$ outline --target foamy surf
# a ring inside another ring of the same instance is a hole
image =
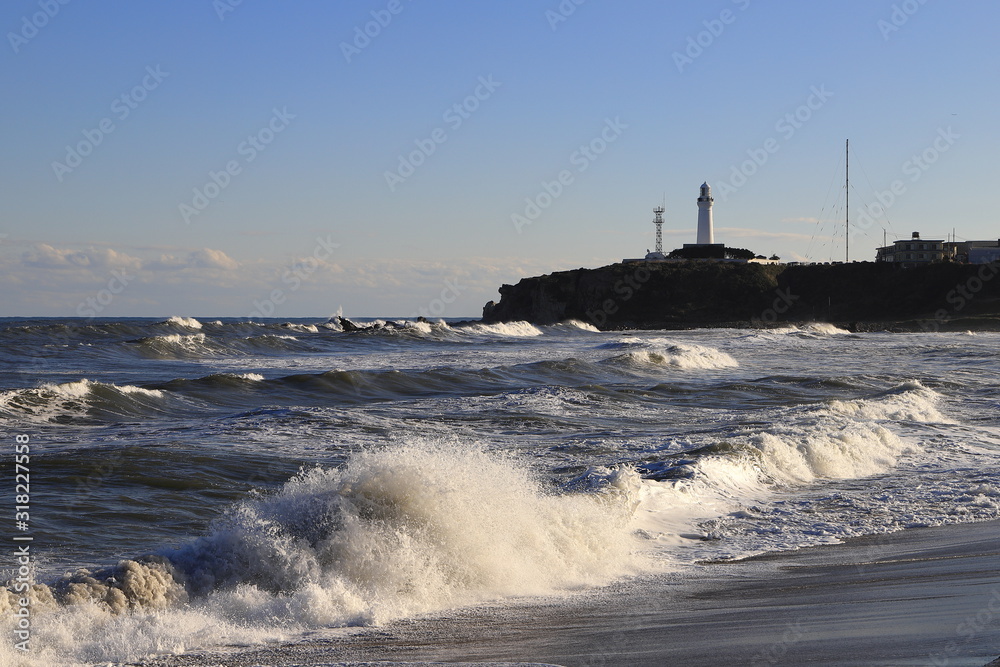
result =
[[[922,416],[939,415],[932,407],[938,395],[918,383],[910,383],[879,398],[857,400],[851,404],[864,406],[856,410],[832,410],[825,404],[789,409],[765,430],[747,433],[736,433],[693,452],[681,452],[676,459],[646,465],[636,524],[657,544],[662,560],[669,562],[689,562],[713,551],[700,548],[697,540],[732,536],[732,531],[720,533],[718,527],[751,515],[744,509],[765,503],[781,494],[805,489],[824,481],[858,479],[883,474],[897,466],[903,457],[920,452],[919,444],[904,439],[890,429],[893,420],[906,420],[914,415],[908,410],[899,411],[899,405],[923,405]],[[791,548],[832,541],[852,533],[840,529],[835,535],[808,525],[808,520],[789,524],[784,528],[772,522],[768,528],[775,548]],[[761,551],[761,546],[748,551],[738,540],[729,548],[712,547],[717,556],[725,552],[731,557],[745,557]]]
[[[609,358],[606,363],[636,368],[642,368],[671,366],[681,369],[719,369],[736,367],[740,365],[731,355],[714,348],[697,345],[676,343],[662,346],[641,344],[642,348]]]
[[[545,333],[535,325],[522,321],[504,323],[488,324],[477,323],[461,328],[472,333],[495,336],[520,338],[541,336]]]
[[[94,415],[135,415],[161,411],[166,405],[166,394],[158,389],[147,389],[131,385],[117,385],[83,379],[76,381],[58,384],[46,383],[34,388],[12,390],[0,393],[0,417],[38,422],[53,421],[65,418],[87,418]]]
[[[195,652],[177,662],[222,661],[245,645],[284,640],[295,644],[354,631],[322,629],[433,615],[440,628],[478,611],[448,611],[493,600],[505,608],[524,595],[551,594],[543,603],[561,613],[567,591],[589,590],[588,599],[630,602],[631,581],[604,592],[591,588],[649,566],[641,581],[669,581],[661,604],[672,605],[677,583],[698,578],[698,561],[730,559],[926,525],[1000,518],[1000,430],[991,375],[999,335],[966,336],[750,332],[731,330],[595,333],[567,323],[537,327],[543,335],[513,336],[469,329],[469,323],[382,321],[369,330],[342,332],[307,320],[209,321],[199,330],[138,319],[119,322],[22,322],[4,329],[2,359],[15,369],[0,388],[2,420],[31,435],[32,459],[48,488],[32,509],[43,591],[38,589],[34,652],[38,664],[136,662],[153,653]],[[201,334],[205,350],[137,355],[141,338],[174,347]],[[414,432],[436,440],[386,446],[387,437]],[[497,457],[455,442],[483,442]],[[12,405],[34,398],[36,414]]]
[[[948,423],[956,423],[943,416],[936,407],[941,395],[926,387],[917,380],[910,380],[886,392],[877,399],[835,400],[829,402],[828,407],[830,411],[850,416],[873,420],[883,420]]]
[[[302,472],[274,495],[248,499],[231,508],[208,535],[184,547],[93,571],[80,570],[34,590],[33,644],[39,647],[34,664],[137,660],[154,653],[174,653],[219,643],[256,643],[318,627],[363,625],[500,598],[557,593],[600,585],[635,570],[638,564],[630,523],[634,506],[628,480],[586,493],[556,493],[546,490],[530,470],[513,460],[453,442],[424,441],[359,452],[341,469],[315,468]],[[16,605],[9,591],[0,604]],[[0,657],[12,658],[9,645],[3,646]]]
[[[191,317],[172,316],[162,323],[163,324],[179,328],[199,330],[203,327],[202,323],[195,318]]]

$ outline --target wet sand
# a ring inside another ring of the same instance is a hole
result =
[[[856,539],[843,544],[763,556],[734,563],[705,564],[682,574],[632,579],[596,592],[565,599],[530,600],[515,604],[465,609],[440,617],[402,621],[347,636],[316,638],[302,643],[255,649],[233,655],[189,656],[145,663],[151,665],[225,664],[230,665],[311,665],[374,662],[441,662],[546,663],[575,667],[607,665],[751,666],[778,665],[983,667],[1000,656],[1000,521],[908,530],[897,534]]]

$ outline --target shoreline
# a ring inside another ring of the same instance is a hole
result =
[[[830,320],[811,318],[804,319],[746,320],[701,320],[652,321],[636,320],[600,326],[586,318],[577,321],[593,326],[603,332],[646,331],[680,331],[718,329],[727,329],[765,331],[793,326],[803,326],[815,324],[828,324],[853,333],[963,333],[968,331],[985,333],[1000,332],[1000,317],[985,317],[957,317],[946,319],[936,319],[931,317],[902,320],[898,319]],[[537,326],[550,326],[553,322],[536,322],[528,320],[506,320],[495,322],[484,319],[461,319],[447,324],[456,328],[480,324],[499,324],[524,321]]]
[[[303,642],[256,648],[245,651],[157,658],[142,665],[341,665],[366,663],[473,662],[497,664],[553,664],[568,667],[606,665],[776,665],[984,667],[1000,655],[1000,520],[911,529],[889,534],[852,538],[841,543],[759,555],[738,561],[697,565],[677,573],[634,577],[598,590],[562,598],[543,598],[465,608],[432,617],[402,620],[336,637],[312,638]]]

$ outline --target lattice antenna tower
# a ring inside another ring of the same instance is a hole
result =
[[[662,239],[662,227],[664,222],[663,218],[663,214],[665,210],[664,206],[660,205],[654,209],[655,218],[653,222],[656,226],[655,247],[655,252],[663,254]]]

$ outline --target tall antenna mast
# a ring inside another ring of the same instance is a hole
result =
[[[664,206],[659,206],[654,209],[655,216],[654,223],[656,225],[655,252],[662,254],[663,251],[662,246],[662,226],[664,222],[663,218],[663,214],[665,210]]]
[[[847,139],[845,149],[845,167],[846,171],[845,186],[846,201],[845,208],[845,263],[849,263],[849,236],[850,232],[849,213],[849,139]]]

